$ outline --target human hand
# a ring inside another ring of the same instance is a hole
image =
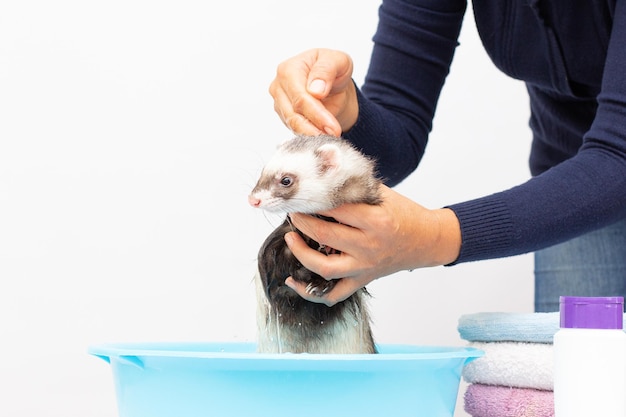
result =
[[[313,216],[294,213],[289,216],[295,227],[322,245],[336,249],[341,253],[326,255],[310,248],[296,232],[290,232],[285,235],[286,242],[292,252],[305,267],[327,279],[339,279],[335,287],[321,298],[306,292],[306,285],[289,278],[285,283],[307,300],[331,306],[347,298],[356,291],[376,279],[400,271],[452,263],[459,255],[461,242],[460,227],[454,211],[447,209],[429,210],[385,186],[381,186],[383,203],[379,205],[348,204],[320,214],[335,218],[339,223],[328,222]]]
[[[351,58],[343,52],[326,49],[311,49],[289,59],[278,65],[276,77],[270,85],[269,91],[274,99],[274,108],[285,125],[296,133],[310,135],[327,134],[337,136],[350,129],[356,122],[358,115],[358,106],[355,87],[352,81],[353,64]]]

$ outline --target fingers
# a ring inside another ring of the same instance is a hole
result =
[[[285,125],[295,132],[314,135],[323,133],[339,136],[342,132],[342,128],[336,116],[343,114],[346,105],[345,90],[354,89],[351,79],[352,73],[352,62],[349,56],[341,52],[323,49],[312,49],[285,61],[278,66],[276,77],[270,86],[269,90],[274,99],[274,106],[275,110]]]
[[[364,244],[368,237],[364,232],[365,228],[373,226],[386,231],[394,228],[385,212],[372,205],[358,204],[347,204],[322,213],[322,215],[334,218],[338,223],[327,221],[314,216],[298,213],[291,213],[290,218],[293,225],[305,235],[319,243],[333,248],[343,252],[351,252],[346,249],[358,242]]]
[[[325,216],[334,218],[338,222],[345,225],[349,225],[356,229],[363,229],[373,224],[381,224],[386,221],[385,211],[382,207],[387,203],[395,204],[394,201],[400,199],[407,199],[390,188],[381,184],[379,187],[380,191],[380,195],[383,202],[380,206],[376,206],[361,204],[345,204],[331,210],[319,213]]]
[[[327,276],[323,266],[329,264],[342,256],[333,254],[327,256],[310,248],[298,234],[294,232],[290,232],[285,235],[285,239],[290,249],[303,265],[312,265],[307,268],[328,280],[340,277],[331,277]],[[346,299],[361,287],[355,280],[343,279],[339,279],[332,289],[321,297],[316,296],[307,291],[307,284],[297,281],[290,277],[284,282],[302,297],[308,301],[325,304],[330,307]]]
[[[351,81],[353,69],[353,64],[351,58],[343,52],[326,49],[318,49],[312,51],[316,55],[315,60],[309,71],[307,79],[307,90],[310,94],[319,99],[323,99],[333,92],[343,91]]]
[[[273,83],[270,91],[274,99],[274,109],[280,118],[287,127],[294,132],[307,135],[314,136],[322,134],[331,134],[335,135],[335,130],[337,123],[333,115],[329,113],[321,102],[310,96],[303,90],[290,93],[293,95],[288,95],[283,88],[275,87]]]
[[[288,232],[284,238],[289,248],[297,259],[308,269],[328,280],[346,277],[348,271],[359,271],[355,267],[353,258],[343,253],[326,255],[318,251],[311,249],[297,233],[293,232]],[[339,249],[333,246],[334,249]]]
[[[322,297],[318,297],[311,294],[306,291],[307,284],[301,282],[295,281],[292,277],[288,277],[285,282],[287,286],[294,290],[303,298],[312,302],[324,304],[330,307],[340,302],[345,300],[362,287],[355,280],[346,279],[339,279],[332,290],[327,293]]]

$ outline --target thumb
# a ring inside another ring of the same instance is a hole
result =
[[[308,76],[307,87],[308,93],[319,99],[325,98],[332,92],[340,91],[346,88],[351,79],[353,70],[353,64],[351,58],[346,54],[340,51],[325,49],[317,49],[315,58],[312,63]]]

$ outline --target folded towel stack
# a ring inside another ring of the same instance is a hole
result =
[[[478,313],[462,316],[459,320],[458,330],[462,339],[468,341],[469,345],[483,350],[485,355],[467,364],[463,371],[463,378],[469,385],[464,396],[464,410],[474,417],[554,417],[553,388],[553,336],[559,328],[559,313]]]

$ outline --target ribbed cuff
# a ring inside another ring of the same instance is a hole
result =
[[[369,102],[363,95],[359,88],[355,85],[359,109],[357,120],[350,130],[342,133],[342,136],[354,144],[355,146],[369,154],[374,155],[369,147],[373,147],[371,143],[361,143],[361,138],[366,138],[370,136],[372,131],[381,131],[383,123],[378,112],[373,108],[374,104]],[[374,148],[379,148],[385,144],[378,142],[374,144]]]
[[[355,147],[376,160],[380,176],[386,185],[392,187],[398,184],[410,174],[418,164],[423,152],[414,150],[410,142],[403,141],[402,136],[398,132],[400,121],[385,124],[385,120],[389,121],[395,119],[390,115],[382,116],[383,109],[373,102],[366,99],[362,92],[357,87],[357,97],[359,105],[359,115],[355,124],[343,137],[351,142]],[[393,124],[393,128],[388,127]]]
[[[496,195],[491,196],[452,205],[447,207],[454,211],[460,223],[462,242],[459,258],[450,265],[467,262],[509,256],[513,239],[513,224],[511,214],[505,202],[500,200]]]

